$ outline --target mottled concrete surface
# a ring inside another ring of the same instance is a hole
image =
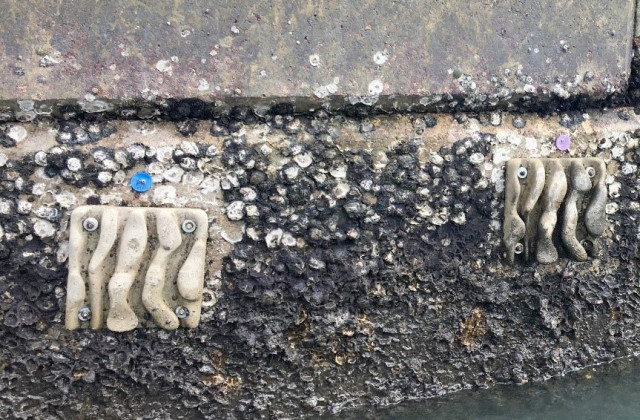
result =
[[[625,92],[630,70],[634,1],[578,2],[495,0],[469,2],[172,2],[158,8],[158,2],[47,2],[6,0],[0,20],[0,304],[0,418],[150,418],[281,419],[338,414],[357,406],[377,407],[479,387],[538,381],[640,352],[638,253],[640,119],[631,107],[598,112],[586,106]],[[196,330],[141,329],[128,333],[64,329],[70,212],[84,204],[205,208],[210,225],[202,322]],[[506,265],[501,242],[505,162],[512,157],[586,157],[602,157],[608,170],[605,233],[587,263],[562,259],[551,265]],[[137,170],[150,171],[156,183],[149,193],[134,194],[126,183]],[[372,110],[456,111],[448,114],[373,115]],[[560,132],[570,134],[573,146],[564,154],[553,143]],[[549,104],[542,114],[486,112],[489,108],[540,109]]]
[[[178,122],[77,120],[0,125],[0,325],[0,418],[288,419],[343,412],[357,406],[377,407],[474,388],[539,381],[640,352],[638,252],[640,118],[629,107],[605,112],[592,111],[548,117],[494,113],[445,115],[415,114],[353,119],[320,111],[309,117],[286,115]],[[139,329],[128,333],[63,329],[70,211],[83,204],[199,207],[208,211],[210,228],[202,321],[196,330]],[[598,156],[607,163],[606,231],[586,263],[564,258],[551,265],[506,264],[502,242],[505,161],[518,156],[539,157]],[[156,182],[148,193],[134,194],[126,182],[141,168],[151,172]],[[553,143],[559,133],[570,133],[573,142],[568,152],[558,152]]]
[[[245,104],[265,108],[280,102],[292,103],[301,112],[317,106],[340,108],[361,103],[387,109],[472,108],[585,96],[598,99],[625,89],[629,77],[635,1],[522,1],[518,0],[452,1],[300,1],[288,2],[259,0],[250,2],[174,1],[159,7],[159,3],[143,1],[103,2],[89,0],[46,2],[31,0],[5,0],[0,18],[0,99],[15,108],[15,99],[45,101],[46,105],[36,107],[37,113],[48,113],[63,101],[80,102],[90,113],[121,106],[128,98],[154,103],[160,98],[199,98],[219,106]]]

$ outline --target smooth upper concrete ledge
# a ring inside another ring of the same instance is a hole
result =
[[[291,2],[271,1],[178,1],[173,3],[128,1],[123,2],[6,0],[0,18],[0,102],[24,110],[33,104],[15,100],[35,100],[35,113],[46,113],[57,104],[76,102],[91,113],[108,110],[130,100],[157,102],[159,98],[198,98],[214,104],[250,104],[264,107],[290,101],[298,111],[323,105],[332,108],[361,104],[393,109],[423,109],[480,108],[557,98],[564,99],[580,96],[600,98],[625,89],[629,75],[635,11],[633,0],[576,2],[497,0],[473,1],[347,1],[323,2],[300,0]]]

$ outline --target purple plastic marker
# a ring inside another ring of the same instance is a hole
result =
[[[562,151],[566,151],[570,148],[571,144],[571,142],[570,138],[568,134],[560,134],[556,139],[555,143],[558,150]]]

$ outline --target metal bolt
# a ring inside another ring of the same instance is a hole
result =
[[[587,239],[583,239],[580,243],[587,252],[591,252],[593,249],[594,244],[593,243],[591,240]]]
[[[98,229],[99,223],[97,219],[92,217],[89,217],[83,221],[82,225],[85,231],[92,232]]]
[[[182,226],[181,225],[182,229],[185,233],[192,233],[197,229],[197,225],[195,221],[188,219],[183,221]]]
[[[180,319],[184,319],[188,317],[190,313],[188,309],[187,308],[182,306],[178,306],[177,308],[176,306],[175,312],[176,316]]]
[[[521,254],[524,250],[524,245],[521,243],[517,243],[514,248],[514,253],[517,254]]]
[[[527,177],[528,171],[526,167],[520,167],[517,172],[517,174],[518,178],[523,179]]]
[[[587,167],[586,170],[587,173],[590,178],[593,178],[596,174],[597,173],[595,168],[591,167]]]
[[[81,322],[85,322],[90,320],[91,318],[91,310],[90,308],[85,306],[80,309],[78,313],[78,318]]]

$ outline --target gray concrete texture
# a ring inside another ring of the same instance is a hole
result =
[[[596,99],[627,92],[635,2],[480,1],[416,2],[169,2],[47,2],[4,0],[0,22],[0,288],[0,418],[287,419],[329,414],[339,417],[355,406],[378,407],[480,387],[538,381],[640,353],[640,304],[637,249],[640,212],[640,116],[630,107],[602,111],[574,106],[554,116],[494,111],[442,114],[352,115],[348,106],[412,110],[506,107],[516,104]],[[82,205],[200,208],[209,216],[202,318],[197,329],[139,328],[127,333],[65,329],[71,212]],[[606,230],[583,263],[572,261],[562,252],[557,264],[506,264],[502,239],[506,163],[513,158],[586,157],[602,159],[607,168]],[[143,170],[153,175],[153,189],[138,195],[129,186],[132,175]],[[571,148],[560,151],[555,142],[559,134],[571,135]],[[256,119],[242,104],[265,110],[286,102]],[[345,112],[294,113],[320,106]],[[207,122],[212,109],[232,112]],[[49,112],[56,118],[20,123]],[[108,111],[119,117],[111,120],[95,114]]]
[[[7,134],[0,147],[0,419],[295,419],[327,414],[343,420],[345,410],[356,406],[379,407],[473,388],[538,381],[640,353],[640,310],[637,221],[640,217],[640,116],[626,108],[580,114],[568,128],[564,116],[555,120],[538,114],[470,116],[407,114],[355,119],[326,113],[250,122],[195,121],[191,135],[183,136],[181,125],[166,121],[48,122],[0,125]],[[203,209],[210,218],[201,322],[196,329],[139,328],[126,333],[87,329],[68,331],[64,324],[72,246],[69,239],[74,223],[71,213],[84,204],[124,207],[179,207]],[[507,263],[503,241],[505,164],[516,158],[564,158],[586,156],[600,159],[607,165],[605,233],[590,245],[588,261],[575,261],[559,246],[560,259],[552,264]],[[141,195],[130,188],[130,179],[141,169],[152,174],[153,187]],[[559,133],[571,133],[571,147],[564,152],[554,145]]]
[[[361,103],[391,109],[448,109],[452,107],[481,108],[524,101],[585,96],[599,98],[625,90],[629,74],[634,23],[634,0],[622,0],[614,2],[541,0],[534,3],[516,0],[454,1],[290,1],[176,1],[166,5],[147,1],[125,1],[116,6],[111,2],[79,1],[40,2],[33,0],[5,0],[0,22],[3,32],[0,42],[0,99],[5,106],[20,98],[47,102],[81,101],[90,111],[100,111],[126,99],[198,98],[215,103],[270,105],[280,102],[291,102],[301,111],[322,105],[334,109]]]

